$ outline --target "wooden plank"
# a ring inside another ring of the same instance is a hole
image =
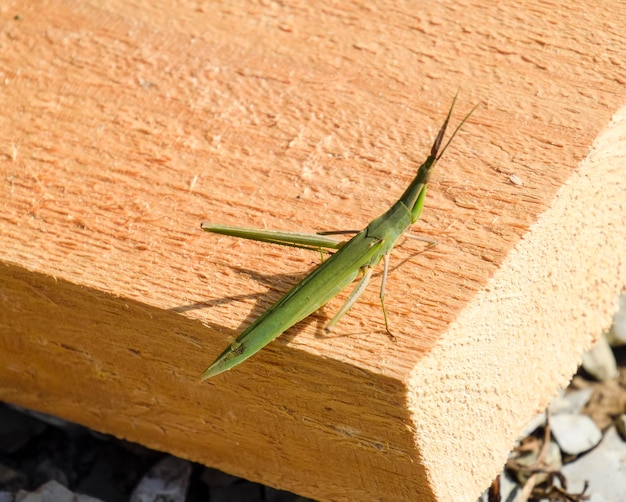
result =
[[[608,322],[626,275],[619,253],[625,249],[624,113],[613,115],[624,103],[626,44],[620,30],[626,7],[620,2],[571,2],[561,9],[532,0],[511,6],[443,1],[426,5],[387,3],[213,3],[125,2],[75,3],[53,0],[43,3],[5,2],[1,13],[0,64],[4,85],[0,98],[0,180],[1,224],[0,398],[320,500],[473,500],[500,468],[520,428],[571,376],[582,351]],[[482,104],[436,169],[418,231],[440,241],[432,250],[408,240],[397,249],[386,295],[397,344],[384,336],[375,285],[341,323],[334,337],[324,337],[321,328],[341,299],[290,331],[238,369],[200,385],[198,376],[233,336],[316,264],[315,254],[202,234],[200,220],[300,231],[360,227],[386,209],[412,179],[458,87],[462,87],[457,118],[478,101]]]

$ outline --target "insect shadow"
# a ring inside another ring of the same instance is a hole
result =
[[[248,314],[242,321],[239,327],[228,331],[240,332],[242,328],[250,324],[290,289],[301,281],[311,271],[306,271],[296,274],[263,274],[250,269],[230,265],[231,269],[239,273],[247,275],[254,281],[267,287],[267,291],[226,296],[211,300],[197,302],[170,308],[169,311],[181,314],[192,311],[220,306],[224,304],[254,299],[257,301]],[[318,331],[322,331],[327,320],[318,316],[310,316],[296,324],[303,326],[317,321],[320,326]],[[217,331],[225,331],[224,325],[217,323],[204,322],[205,324]],[[298,330],[289,330],[283,334],[286,341],[291,341],[296,335]]]
[[[251,269],[229,265],[231,269],[239,273],[247,275],[254,281],[267,287],[268,291],[227,296],[216,299],[192,303],[167,309],[180,314],[196,310],[215,307],[228,303],[256,299],[256,303],[238,328],[229,330],[236,334],[244,327],[249,325],[290,289],[308,275],[309,271],[296,274],[263,274]],[[293,340],[301,327],[314,323],[317,324],[315,338],[328,339],[368,335],[374,333],[385,333],[384,327],[377,329],[368,329],[364,331],[346,332],[339,327],[328,333],[324,328],[332,316],[332,312],[325,312],[327,305],[324,305],[314,314],[297,323],[298,329],[286,331],[282,336],[287,341]],[[422,249],[413,251],[408,255],[390,265],[389,273],[392,273],[417,256],[434,248],[436,244],[432,244]],[[224,326],[220,324],[204,322],[209,326],[217,331],[225,331]],[[373,274],[374,279],[380,279],[382,272],[382,267]],[[314,261],[313,266],[319,265]]]

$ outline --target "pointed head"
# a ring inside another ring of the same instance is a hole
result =
[[[424,201],[426,188],[433,168],[450,144],[452,140],[476,108],[476,106],[467,114],[454,131],[452,135],[446,143],[442,146],[443,141],[446,131],[457,98],[458,92],[451,105],[445,120],[440,129],[432,146],[430,154],[424,162],[418,169],[416,177],[400,199],[405,206],[408,207],[411,214],[411,223],[416,222],[422,212]]]

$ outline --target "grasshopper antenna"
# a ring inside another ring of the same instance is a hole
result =
[[[437,160],[439,160],[446,150],[449,145],[456,135],[478,106],[478,104],[473,107],[456,128],[451,136],[439,152],[446,130],[448,124],[459,93],[457,90],[445,120],[435,140],[431,149],[431,157],[433,157]]]

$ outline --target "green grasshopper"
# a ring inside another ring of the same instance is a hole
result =
[[[380,299],[387,333],[393,338],[388,327],[387,313],[384,302],[384,292],[389,264],[389,255],[398,238],[420,217],[424,204],[426,189],[432,169],[475,108],[468,113],[458,126],[446,144],[441,148],[446,129],[456,101],[456,95],[444,122],[433,144],[430,154],[418,170],[415,178],[398,201],[388,210],[360,231],[326,232],[315,235],[290,232],[277,232],[205,223],[200,224],[202,229],[209,232],[313,250],[332,249],[338,250],[321,264],[241,333],[203,373],[201,379],[206,379],[239,365],[295,324],[307,317],[323,306],[361,274],[360,280],[338,312],[324,328],[328,332],[353,305],[366,288],[376,265],[384,258],[384,267],[380,295]],[[357,233],[350,240],[341,242],[326,236],[335,233]]]

